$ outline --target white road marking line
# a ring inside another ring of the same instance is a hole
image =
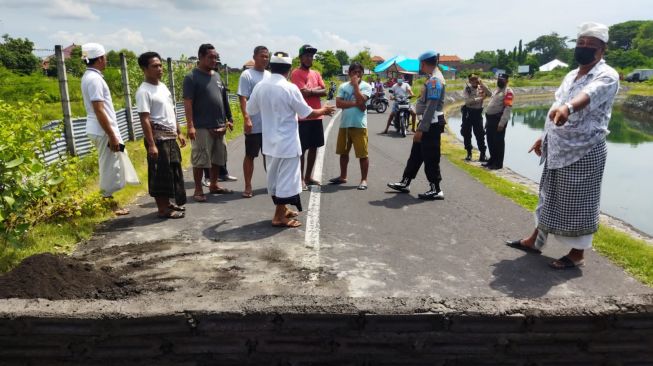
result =
[[[305,237],[305,246],[313,249],[313,255],[306,260],[311,268],[317,268],[319,264],[320,238],[320,201],[321,191],[320,186],[311,185],[310,188],[310,197],[308,206],[308,210],[306,222]],[[341,110],[339,110],[331,119],[324,133],[325,146],[318,149],[314,169],[313,178],[322,183],[323,166],[325,151],[330,131],[338,117],[340,116]]]

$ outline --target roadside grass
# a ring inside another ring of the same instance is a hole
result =
[[[648,286],[653,286],[653,246],[642,240],[633,237],[625,233],[601,224],[598,231],[594,236],[593,246],[596,251],[622,268],[628,273]],[[525,186],[497,176],[485,169],[465,162],[464,158],[466,153],[460,144],[455,142],[455,137],[448,134],[442,138],[442,154],[448,158],[450,162],[492,190],[530,211],[534,211],[537,204],[537,194],[533,193]],[[452,111],[456,104],[448,108]],[[525,228],[526,233],[533,228]]]
[[[627,95],[649,96],[653,96],[653,81],[651,82],[634,83],[628,82],[622,82],[622,86],[626,86],[630,88],[627,93]]]
[[[90,216],[84,216],[38,223],[29,230],[20,246],[7,246],[0,254],[0,273],[10,271],[24,259],[32,255],[42,253],[61,253],[68,254],[74,251],[78,243],[90,238],[99,224],[113,217],[113,212],[109,210],[99,210]],[[139,197],[147,194],[147,164],[145,147],[142,140],[126,142],[126,148],[142,184],[134,186],[129,185],[120,191],[115,193],[114,197],[119,206],[124,206],[130,204]],[[97,155],[92,154],[83,158],[85,164],[93,166],[92,175],[88,177],[88,183],[85,190],[90,195],[98,193],[98,186]],[[227,141],[231,140],[243,134],[243,119],[237,104],[231,104],[234,121],[234,130],[227,133]],[[190,166],[190,144],[187,140],[187,146],[181,149],[184,169]],[[185,180],[192,180],[192,176],[186,174]],[[182,130],[185,136],[185,126]]]

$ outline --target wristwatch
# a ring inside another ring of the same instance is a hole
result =
[[[570,102],[566,102],[565,104],[568,108],[569,112],[569,114],[573,114],[575,111],[573,106]]]

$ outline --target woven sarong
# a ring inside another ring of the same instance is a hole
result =
[[[150,196],[155,197],[161,197],[174,198],[176,205],[180,206],[186,204],[186,192],[185,192],[183,175],[181,163],[181,152],[177,143],[173,138],[168,140],[159,140],[155,142],[158,150],[158,158],[155,160],[148,157],[148,187]],[[147,143],[145,143],[146,147],[147,150]]]
[[[540,185],[540,200],[537,211],[539,229],[547,233],[572,237],[595,233],[598,229],[600,209],[600,197],[602,180],[607,154],[607,149],[605,141],[601,141],[592,148],[586,155],[576,162],[568,166],[557,169],[548,169],[546,162],[542,175]]]

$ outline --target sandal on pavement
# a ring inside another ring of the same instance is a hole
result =
[[[202,193],[203,194],[197,194],[193,195],[193,199],[197,202],[201,202],[199,203],[205,202],[207,201],[207,197]]]
[[[245,198],[251,198],[253,197],[253,193],[251,192],[243,191],[245,192],[242,192],[241,196]]]
[[[186,208],[181,206],[179,206],[175,204],[170,204],[168,207],[168,209],[181,212],[185,212],[186,210]]]
[[[170,211],[169,211],[165,214],[161,215],[161,214],[156,215],[161,219],[180,219],[185,217],[185,213],[183,212],[181,212],[172,210]]]
[[[340,177],[337,177],[329,179],[330,184],[338,185],[343,184],[347,182],[346,180],[340,178]]]
[[[584,265],[584,260],[582,260],[575,262],[567,256],[566,255],[550,263],[549,264],[550,267],[556,270],[560,270],[575,269]]]
[[[296,228],[301,226],[302,224],[298,220],[292,219],[286,222],[274,223],[273,221],[272,225],[273,227],[292,228]]]
[[[357,188],[357,190],[367,190],[368,188],[367,184],[363,183],[361,183]]]
[[[117,216],[121,216],[128,215],[130,212],[130,210],[126,208],[121,208],[116,210],[115,209],[114,214]]]
[[[298,216],[300,214],[296,211],[291,210],[287,210],[285,216],[287,218],[293,218]]]
[[[224,187],[220,187],[220,188],[210,190],[209,193],[214,194],[230,194],[234,191]]]
[[[520,239],[512,241],[506,241],[506,245],[512,248],[524,251],[528,253],[541,254],[541,251],[535,248],[526,246],[522,244]]]
[[[314,179],[310,179],[310,180],[305,181],[305,184],[308,186],[313,185],[320,186],[321,184],[320,182]]]

